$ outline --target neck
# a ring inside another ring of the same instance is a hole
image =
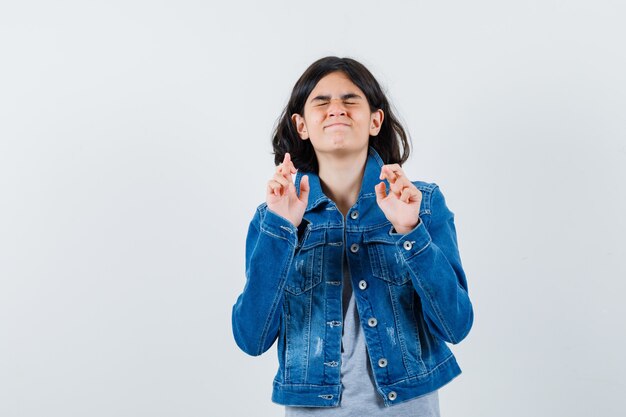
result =
[[[334,201],[341,213],[345,216],[350,208],[355,204],[359,194],[363,177],[368,153],[366,148],[365,151],[355,155],[336,156],[332,155],[317,155],[319,170],[319,176],[322,189],[329,198]]]

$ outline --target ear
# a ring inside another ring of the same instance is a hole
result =
[[[377,110],[372,113],[371,112],[370,121],[370,127],[369,132],[370,136],[377,136],[381,128],[384,118],[384,113],[381,109],[377,109]]]
[[[305,140],[309,139],[308,131],[307,130],[305,120],[300,114],[294,113],[291,117],[291,119],[301,139]]]

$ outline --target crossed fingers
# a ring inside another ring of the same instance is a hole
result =
[[[398,199],[406,203],[419,200],[420,192],[410,180],[406,176],[401,168],[399,164],[391,164],[389,165],[384,165],[381,169],[380,179],[382,180],[386,179],[389,183],[390,187],[390,193],[394,194]],[[383,186],[382,193],[383,198],[387,196]]]
[[[296,169],[291,160],[289,153],[286,153],[283,162],[277,166],[273,177],[268,182],[268,191],[271,191],[274,195],[279,196],[284,194],[286,190],[293,186],[295,191],[295,186],[292,179],[291,174],[296,173]]]

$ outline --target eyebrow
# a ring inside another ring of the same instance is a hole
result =
[[[341,100],[354,99],[360,99],[363,98],[359,95],[355,93],[348,93],[340,96]],[[310,101],[330,101],[331,97],[332,96],[326,95],[319,95],[315,97]]]

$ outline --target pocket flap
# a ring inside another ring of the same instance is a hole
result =
[[[309,228],[305,234],[302,241],[301,249],[306,250],[326,243],[326,231],[324,228],[316,229],[311,229]]]

